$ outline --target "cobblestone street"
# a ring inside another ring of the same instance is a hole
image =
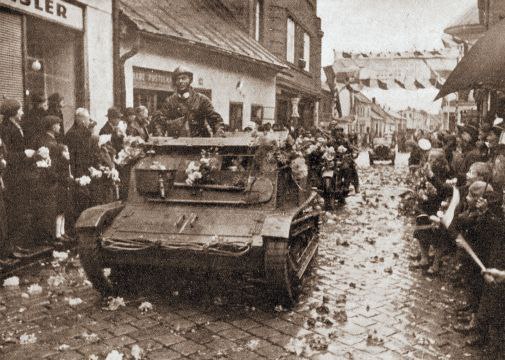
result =
[[[197,279],[189,281],[184,274],[166,274],[167,282],[153,291],[124,295],[124,303],[101,300],[97,292],[89,286],[75,254],[53,258],[16,274],[20,280],[19,286],[0,288],[1,347],[0,358],[8,359],[103,359],[114,350],[124,354],[123,359],[303,359],[498,359],[498,354],[482,354],[464,345],[465,337],[451,330],[454,307],[464,299],[463,295],[446,278],[428,278],[419,271],[409,269],[410,257],[417,251],[408,220],[398,215],[397,208],[407,170],[405,157],[394,167],[383,164],[360,167],[361,193],[350,197],[345,207],[336,211],[336,216],[325,216],[318,257],[306,282],[298,305],[290,310],[268,303],[263,296],[262,284],[249,279]],[[359,161],[367,160],[362,153]]]

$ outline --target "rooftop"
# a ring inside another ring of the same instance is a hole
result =
[[[192,45],[201,46],[210,50],[239,58],[243,60],[277,68],[286,68],[283,62],[243,31],[232,13],[218,0],[165,0],[161,1],[155,0],[120,0],[121,12],[137,26],[139,30],[149,34],[165,36],[172,39],[185,41]]]

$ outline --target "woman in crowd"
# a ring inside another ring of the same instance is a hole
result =
[[[30,191],[30,168],[33,163],[34,150],[27,148],[25,136],[22,126],[23,112],[19,101],[7,99],[2,104],[0,110],[3,120],[0,126],[0,136],[4,144],[6,167],[3,178],[5,185],[5,203],[8,216],[8,223],[9,237],[12,244],[17,247],[16,251],[25,251],[31,244],[32,237],[31,230]]]

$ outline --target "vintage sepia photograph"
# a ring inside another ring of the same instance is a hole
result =
[[[505,0],[0,0],[0,360],[262,360],[505,360]]]

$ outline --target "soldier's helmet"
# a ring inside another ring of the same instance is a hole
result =
[[[173,71],[172,76],[172,80],[174,84],[178,76],[183,75],[188,75],[191,79],[192,82],[193,78],[193,73],[188,69],[182,66],[179,66]]]

